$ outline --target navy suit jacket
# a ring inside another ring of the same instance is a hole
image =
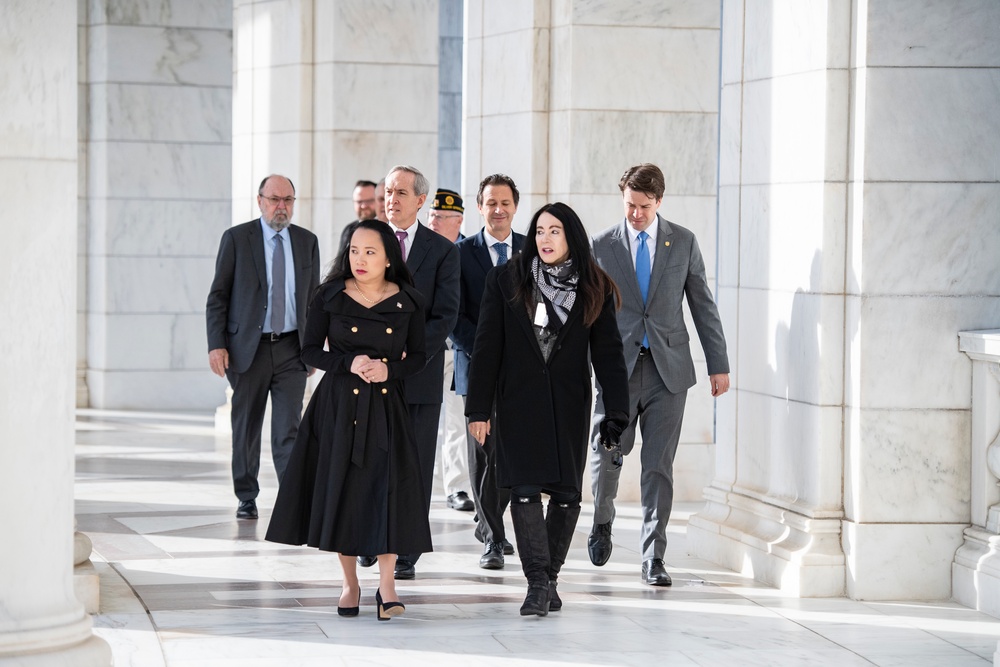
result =
[[[410,404],[440,404],[443,399],[443,378],[445,342],[454,327],[459,310],[459,280],[460,266],[457,245],[418,222],[409,229],[416,230],[405,262],[413,277],[415,287],[424,298],[425,314],[425,341],[427,364],[423,370],[405,379],[406,401]]]
[[[268,292],[263,235],[259,218],[230,228],[223,233],[217,257],[215,274],[206,304],[208,349],[227,349],[229,356],[230,371],[238,374],[248,371],[262,336]],[[317,237],[311,232],[292,223],[289,228],[295,275],[295,298],[298,336],[302,346],[306,325],[306,313],[309,300],[318,285],[320,266]]]
[[[454,366],[454,380],[455,390],[458,395],[466,395],[468,391],[469,368],[476,335],[481,303],[488,273],[494,268],[483,230],[456,244],[461,260],[461,297],[457,322],[450,337],[455,351]],[[525,240],[524,235],[512,232],[512,249],[515,254],[519,252]]]

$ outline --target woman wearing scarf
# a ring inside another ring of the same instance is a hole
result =
[[[592,258],[586,232],[577,214],[564,203],[545,204],[533,217],[523,250],[509,262],[491,271],[487,278],[472,359],[466,409],[471,434],[481,445],[490,429],[498,429],[497,485],[511,490],[510,511],[523,570],[528,581],[528,591],[520,615],[544,615],[563,606],[556,589],[557,576],[566,557],[579,515],[583,474],[588,458],[588,442],[592,403],[591,364],[605,392],[606,417],[600,428],[606,444],[615,444],[628,419],[628,382],[615,312],[620,300],[616,285]],[[543,511],[541,493],[549,495],[547,509]],[[487,421],[495,402],[496,423]]]

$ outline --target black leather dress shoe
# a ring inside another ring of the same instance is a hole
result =
[[[394,570],[394,579],[399,580],[411,580],[415,578],[415,563],[402,559],[397,559]]]
[[[611,536],[611,522],[600,524],[594,524],[588,539],[588,550],[591,561],[596,566],[602,566],[608,562],[612,553],[613,547]]]
[[[663,559],[651,559],[644,562],[642,566],[642,577],[643,583],[654,586],[672,586],[672,580],[665,570]]]
[[[361,555],[356,557],[357,564],[363,567],[370,567],[374,565],[377,561],[377,556],[372,556]]]
[[[479,562],[479,566],[483,569],[496,570],[504,568],[505,562],[502,546],[492,541],[488,541]]]
[[[475,508],[474,503],[464,490],[448,495],[446,500],[447,506],[452,509],[459,511],[474,511]]]
[[[515,554],[513,545],[506,539],[503,539],[502,544],[503,555],[511,555]]]
[[[241,519],[258,519],[258,512],[255,501],[251,499],[246,501],[240,501],[235,517]]]

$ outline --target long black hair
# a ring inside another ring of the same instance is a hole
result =
[[[388,224],[375,219],[359,221],[351,235],[362,229],[374,231],[379,234],[386,254],[388,265],[385,272],[385,279],[396,284],[413,286],[413,281],[411,273],[403,260],[398,240],[392,232]],[[354,277],[350,261],[350,239],[338,255],[329,273],[320,286],[322,287],[334,281],[343,280]]]
[[[562,223],[568,245],[569,255],[579,275],[577,294],[584,308],[583,317],[585,326],[591,326],[600,314],[605,300],[613,294],[616,309],[620,307],[620,294],[616,285],[609,275],[599,267],[592,254],[587,234],[582,222],[573,209],[564,203],[556,202],[543,205],[534,215],[529,226],[523,248],[512,260],[516,289],[514,298],[524,303],[529,312],[533,312],[535,304],[534,299],[535,282],[531,267],[535,258],[539,257],[536,240],[538,221],[542,213],[549,213]]]

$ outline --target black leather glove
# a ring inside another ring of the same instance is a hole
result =
[[[609,450],[620,446],[621,436],[625,426],[618,420],[606,416],[599,424],[600,439],[605,448]]]

